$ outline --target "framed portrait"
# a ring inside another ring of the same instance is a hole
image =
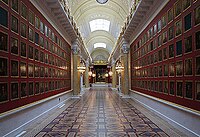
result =
[[[18,87],[18,83],[11,83],[11,99],[15,99],[19,98],[19,92]]]
[[[162,42],[165,43],[167,42],[167,31],[166,31],[162,33]]]
[[[45,36],[48,37],[48,32],[49,32],[48,28],[49,27],[45,25]]]
[[[34,50],[32,46],[29,45],[28,53],[28,57],[31,59],[33,59],[33,51],[34,53],[33,49]]]
[[[30,22],[33,26],[34,25],[34,21],[35,19],[34,14],[30,9],[29,12],[29,24]]]
[[[25,37],[26,39],[27,35],[26,34],[27,30],[26,27],[27,29],[26,25],[26,23],[25,25],[22,21],[21,24],[21,36]]]
[[[154,67],[154,77],[158,77],[158,68],[156,67]]]
[[[4,102],[8,100],[8,84],[6,83],[0,83],[0,102]]]
[[[164,81],[164,87],[163,87],[165,95],[166,94],[168,94],[168,81]]]
[[[160,66],[158,67],[159,71],[159,77],[163,76],[162,75],[162,66]]]
[[[53,31],[52,32],[52,41],[55,42],[55,35]]]
[[[47,51],[49,48],[49,44],[48,39],[45,39],[45,43],[44,47]]]
[[[11,0],[11,7],[14,11],[18,12],[19,8],[18,10],[18,0]]]
[[[20,69],[21,77],[26,77],[27,75],[26,70],[27,66],[26,68],[26,63],[24,62],[20,62]]]
[[[155,91],[158,91],[158,81],[155,81]]]
[[[11,19],[11,30],[17,33],[18,33],[18,19],[14,16],[12,14]]]
[[[44,82],[40,82],[40,93],[44,93],[44,89],[45,91],[44,86]]]
[[[35,77],[39,77],[39,66],[35,65],[34,74]]]
[[[27,86],[26,82],[22,82],[20,88],[20,95],[22,98],[27,96]]]
[[[181,14],[182,10],[182,1],[180,0],[178,0],[176,4],[175,2],[175,17]]]
[[[168,64],[165,64],[164,67],[164,76],[168,76]]]
[[[163,50],[163,58],[165,61],[168,57],[167,48],[166,46]]]
[[[49,54],[45,53],[45,63],[48,63],[48,55]]]
[[[36,15],[35,17],[35,27],[38,29],[40,29],[40,20]]]
[[[4,27],[8,28],[8,11],[4,9],[0,6],[0,16],[1,20],[0,21],[0,25],[4,26]]]
[[[32,28],[29,28],[29,40],[33,42],[34,40],[34,32]]]
[[[8,35],[4,33],[0,32],[0,50],[4,51],[8,51]]]
[[[182,40],[178,41],[176,43],[176,56],[182,55]]]
[[[18,68],[19,64],[18,61],[15,60],[11,60],[11,76],[19,76],[19,66]]]
[[[185,75],[192,75],[192,67],[193,69],[192,64],[192,59],[186,59],[185,62]]]
[[[157,51],[154,55],[154,63],[158,62],[158,53]]]
[[[44,34],[45,26],[43,22],[41,20],[40,22],[40,32]]]
[[[11,37],[11,53],[18,55],[18,39]]]
[[[193,86],[192,82],[188,81],[186,81],[185,84],[185,91],[186,89],[185,93],[185,97],[191,99],[192,99],[192,84]]]
[[[190,13],[184,17],[184,30],[186,31],[190,29],[191,29],[192,24],[191,19],[191,13]]]
[[[39,90],[39,82],[35,82],[35,94],[39,94],[40,93]]]
[[[174,45],[172,44],[170,45],[169,46],[169,58],[175,57],[174,56]]]
[[[36,31],[35,34],[35,43],[39,45],[39,35]]]
[[[8,60],[5,58],[0,57],[0,77],[7,76],[8,76]]]
[[[159,50],[158,54],[159,56],[159,61],[162,61],[162,50],[163,49]]]
[[[44,67],[40,67],[40,77],[44,77],[45,72]]]
[[[4,3],[8,4],[8,0],[2,0]]]
[[[21,47],[20,50],[21,48],[21,53],[19,54],[23,57],[26,57],[26,43],[22,42],[21,43]]]
[[[41,35],[40,38],[40,44],[38,44],[42,47],[44,47],[44,39]]]
[[[200,31],[196,32],[195,35],[196,47],[197,50],[200,49]]]
[[[167,14],[165,14],[162,18],[162,28],[164,28],[166,26],[167,22]]]
[[[196,58],[196,64],[195,62],[196,66],[196,70],[195,68],[196,72],[196,75],[200,75],[200,56],[199,56],[197,57]]]
[[[177,62],[176,63],[176,75],[178,76],[182,76],[183,74],[183,62],[181,61]]]
[[[170,81],[170,91],[169,89],[170,93],[169,91],[170,95],[174,95],[175,91],[175,86],[174,81]]]
[[[26,20],[27,18],[27,14],[28,16],[27,11],[27,6],[23,3],[21,3],[21,16],[25,18]]]
[[[151,81],[151,90],[154,91],[154,81]],[[59,84],[60,84],[60,83],[59,82]],[[59,85],[59,87],[60,87],[60,86]]]
[[[184,39],[185,45],[185,53],[192,52],[192,36],[190,36]]]
[[[177,36],[181,34],[182,34],[182,20],[180,20],[175,23],[176,29],[176,36]]]
[[[191,4],[191,0],[183,0],[183,10],[187,9]]]
[[[29,88],[28,86],[29,91],[28,89],[29,93],[29,95],[33,95],[34,94],[33,90],[34,92],[34,87],[33,82],[29,82]]]
[[[200,22],[200,6],[198,6],[194,11],[194,15],[195,17],[194,22],[195,20],[195,25],[199,24]]]
[[[150,43],[153,45],[153,49],[157,48],[158,46],[157,38],[156,38]]]
[[[169,26],[168,35],[168,39],[170,40],[174,38],[174,28],[173,24],[170,28]]]
[[[29,77],[33,77],[33,72],[34,74],[33,69],[34,71],[33,65],[34,64],[28,64],[28,75]]]
[[[157,24],[155,24],[153,28],[153,34],[154,36],[157,32]]]
[[[45,92],[48,92],[48,86],[49,88],[48,83],[48,82],[45,82]]]
[[[173,19],[173,8],[171,8],[168,12],[168,23],[172,21]]]
[[[48,67],[45,67],[45,77],[48,77]]]
[[[176,90],[177,96],[182,97],[183,95],[183,83],[184,82],[181,81],[177,82],[177,86],[176,84],[177,92]]]
[[[159,81],[159,92],[163,92],[163,82],[161,81]]]
[[[162,36],[160,34],[158,37],[158,47],[162,45]]]
[[[39,60],[39,51],[36,47],[35,50],[35,57],[34,55],[35,60]]]
[[[200,100],[200,82],[198,82],[200,81],[196,82],[196,100]]]
[[[170,63],[169,66],[170,76],[174,76],[175,71],[174,64],[175,63]]]
[[[40,52],[40,61],[43,62],[44,62],[44,52]]]
[[[162,25],[161,27],[162,23],[160,19],[158,22],[158,26],[157,24],[158,28],[157,29],[158,31],[156,32],[160,32],[162,27]]]

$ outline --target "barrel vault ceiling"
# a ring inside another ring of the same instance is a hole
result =
[[[75,21],[82,37],[84,42],[84,44],[93,61],[100,61],[98,60],[108,61],[108,59],[112,51],[113,50],[117,40],[125,21],[128,14],[129,14],[129,10],[134,0],[108,0],[108,2],[104,4],[100,4],[95,0],[66,0],[66,2]],[[108,31],[100,29],[93,31],[91,31],[90,21],[95,21],[93,20],[97,20],[97,24],[105,24],[109,22],[109,27]],[[103,42],[104,43],[104,47],[98,47],[94,48],[94,45],[98,44],[99,42],[101,46]],[[103,23],[99,22],[103,20],[107,22]]]

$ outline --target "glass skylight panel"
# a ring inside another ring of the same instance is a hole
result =
[[[102,30],[109,31],[110,23],[110,21],[103,19],[95,19],[97,20],[93,20],[89,22],[90,26],[91,32],[98,30]]]
[[[106,48],[106,44],[104,43],[95,43],[94,46],[94,48]]]

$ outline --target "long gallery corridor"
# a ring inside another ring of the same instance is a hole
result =
[[[91,89],[80,99],[79,99],[72,104],[52,121],[43,129],[35,136],[40,137],[47,137],[51,136],[56,137],[66,137],[64,136],[71,137],[77,136],[84,137],[106,137],[104,136],[113,137],[137,137],[141,136],[156,137],[160,136],[163,137],[169,136],[169,135],[148,118],[139,110],[131,104],[131,99],[123,99],[117,94],[108,88],[100,87],[96,87]],[[174,133],[175,129],[174,131],[170,131],[171,136],[177,136],[179,135]]]
[[[169,137],[200,137],[200,0],[0,0],[0,137]]]

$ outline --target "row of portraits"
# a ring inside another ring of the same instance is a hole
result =
[[[21,43],[18,42],[20,41],[16,38],[12,37],[10,39],[10,50],[11,48],[10,52],[13,54],[18,55],[19,53],[19,49],[21,50],[20,53],[21,56],[26,57],[26,48],[27,46],[25,42],[21,41]],[[63,59],[67,59],[67,54],[62,50],[53,44],[49,44],[48,41],[45,41],[46,44],[45,45],[47,45],[47,47],[45,46],[45,49],[63,58]],[[8,52],[8,35],[6,33],[0,32],[0,50],[7,52]],[[30,46],[29,47],[29,51],[31,51],[27,53],[29,53],[29,56],[27,57],[32,58],[33,56],[33,50],[30,49],[34,47]],[[40,38],[40,40],[41,38],[44,43],[44,40],[41,36]],[[38,37],[36,33],[36,35],[38,38],[39,36],[38,34]],[[43,45],[45,43],[41,44],[39,45]],[[37,51],[35,55],[37,56]],[[39,48],[34,48],[37,49]],[[19,47],[20,45],[20,49]]]
[[[65,88],[69,88],[71,83],[66,80],[62,81],[57,81],[39,82],[20,82],[22,83],[14,82],[10,83],[12,84],[4,83],[0,83],[0,102],[4,102],[9,100],[10,97],[11,100],[22,98],[24,98],[26,97],[35,95],[49,92],[55,90],[57,90]],[[10,86],[10,94],[9,93],[9,84]]]
[[[146,89],[146,90],[158,92],[167,94],[171,95],[175,95],[179,97],[184,97],[190,99],[192,99],[194,94],[193,89],[195,89],[195,98],[196,100],[200,100],[200,81],[196,81],[194,85],[192,81],[186,81],[184,82],[180,80],[180,81],[161,81],[153,81],[155,80],[147,81],[137,80],[137,82],[133,82],[133,87],[137,88]],[[195,88],[192,87],[195,86]]]
[[[39,51],[39,49],[29,45],[27,46],[28,45],[24,42],[21,42],[20,44],[20,48],[19,47],[18,39],[11,37],[11,44],[10,50],[11,54],[15,54],[16,55],[20,54],[20,56],[24,58],[35,59],[33,60],[38,61],[52,65],[54,65],[60,67],[64,66],[66,65],[65,61],[62,60],[57,57],[50,54],[48,54],[42,51]],[[8,39],[7,35],[1,32],[0,33],[0,50],[4,51],[8,51],[8,48],[7,43]],[[63,56],[65,55],[66,57],[66,54],[62,54]],[[19,48],[20,50],[19,52]]]
[[[9,70],[11,71],[10,74],[10,76],[15,77],[18,77],[20,71],[20,76],[23,77],[42,77],[46,77],[63,78],[70,77],[67,70],[60,69],[56,69],[51,67],[47,67],[31,64],[30,63],[28,64],[25,62],[20,62],[16,60],[11,60],[10,63],[10,69],[8,69],[8,59],[6,58],[0,57],[0,77],[2,77],[9,76]]]
[[[191,29],[193,24],[192,21],[193,21],[192,16],[192,12],[188,14],[182,19],[178,20],[170,26],[168,26],[168,31],[164,31],[161,36],[157,36],[158,42],[158,46],[159,46],[165,43],[182,34],[183,34],[183,31],[187,31]],[[159,23],[157,23],[148,30],[137,43],[134,48],[134,51],[141,47],[142,46],[146,43],[152,38],[160,31],[162,27],[166,26],[167,23],[166,23],[167,15],[165,15],[162,19],[157,22]],[[199,25],[200,23],[200,6],[196,8],[195,7],[194,14],[194,25]],[[163,26],[162,24],[166,24]],[[170,9],[169,11],[171,11]]]
[[[162,65],[151,67],[146,68],[144,69],[142,68],[133,70],[133,73],[134,77],[138,78],[145,77],[161,77],[165,76],[166,77],[170,76],[173,77],[175,76],[180,77],[184,75],[185,76],[193,76],[193,74],[195,73],[196,76],[200,76],[200,56],[199,56],[195,58],[195,65],[193,65],[193,61],[192,58],[185,59],[184,61],[180,60],[175,63],[174,62],[166,63]],[[195,72],[194,72],[193,71],[193,67],[195,67]],[[137,68],[139,68],[138,66]],[[137,64],[136,65],[137,67]]]
[[[184,40],[181,40],[181,39],[175,42],[173,43],[175,44],[166,45],[168,46],[158,51],[158,53],[156,52],[151,56],[155,56],[150,58],[150,55],[149,58],[153,60],[148,62],[145,61],[145,64],[142,64],[142,66],[147,65],[151,65],[149,64],[156,63],[158,61],[162,61],[168,59],[181,56],[184,54],[192,53],[194,46],[192,45],[195,45],[195,49],[198,50],[200,49],[200,31],[196,32],[194,37],[191,35],[187,37],[184,38]],[[133,55],[133,60],[136,60],[141,57],[146,55],[148,53],[155,49],[157,41],[156,43],[156,39],[153,41],[148,45],[144,46],[138,50],[132,53]],[[194,43],[193,44],[193,39],[196,42]],[[147,59],[148,61],[148,56]]]
[[[65,50],[67,48],[66,44],[64,44],[63,40],[59,39],[50,28],[45,25],[37,16],[36,17],[32,11],[30,11],[28,12],[27,7],[22,2],[22,7],[23,11],[21,15],[24,19],[27,19],[28,15],[27,13],[30,13],[29,14],[29,23],[32,25],[28,25],[28,24],[23,22],[22,20],[20,23],[18,17],[11,15],[10,23],[10,27],[13,32],[18,33],[22,36],[22,37],[27,38],[31,41],[34,42],[42,47],[44,47],[44,38],[42,37],[46,36],[46,38],[51,40],[53,44],[54,41],[60,47]],[[0,25],[5,27],[8,28],[8,11],[5,9],[1,7],[0,8],[0,13],[2,20],[0,20]],[[39,35],[39,33],[35,32],[34,34],[34,29],[31,27],[29,27],[34,25],[34,20],[36,29],[40,30],[41,34],[40,38]],[[28,32],[28,36],[27,34]]]

